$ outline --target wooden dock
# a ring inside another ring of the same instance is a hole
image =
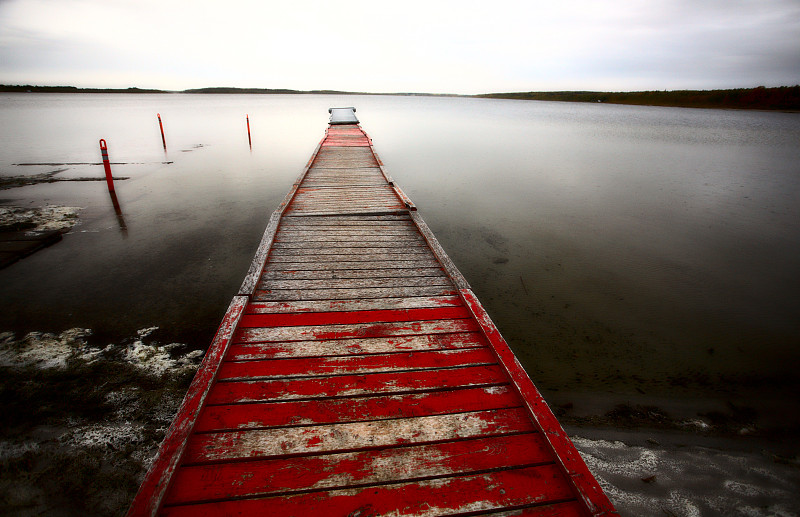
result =
[[[361,517],[384,515],[530,515],[541,516],[616,515],[615,510],[471,290],[409,200],[389,176],[357,121],[334,111],[331,125],[302,173],[271,218],[248,275],[233,302],[127,515],[203,516],[208,515],[323,515]]]

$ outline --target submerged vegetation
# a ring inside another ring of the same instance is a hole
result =
[[[136,492],[180,404],[203,353],[178,343],[162,344],[153,337],[159,327],[145,328],[120,343],[90,343],[92,331],[75,327],[59,333],[32,332],[20,337],[10,332],[0,332],[0,408],[4,416],[4,425],[0,434],[0,515],[79,515],[112,516],[122,515]]]
[[[467,96],[481,98],[555,101],[578,102],[596,102],[620,104],[723,109],[744,109],[800,111],[800,85],[793,86],[764,87],[718,90],[694,90],[619,92],[570,91],[492,93]],[[0,92],[39,93],[179,93],[202,94],[305,94],[368,95],[437,96],[462,96],[458,95],[419,93],[385,93],[351,92],[332,90],[303,90],[256,88],[213,87],[172,91],[136,88],[118,89],[81,88],[66,86],[0,85]]]

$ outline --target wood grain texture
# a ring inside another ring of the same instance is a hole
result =
[[[359,396],[363,395],[401,393],[425,390],[487,386],[507,383],[508,379],[503,369],[496,365],[490,366],[473,366],[427,371],[424,376],[416,372],[396,372],[314,378],[219,382],[208,396],[207,405],[219,405],[241,403]]]
[[[459,306],[462,302],[458,296],[442,296],[440,297],[413,297],[385,298],[369,300],[331,300],[317,301],[309,300],[269,302],[251,302],[247,308],[247,314],[264,313],[322,312],[339,311],[387,310],[434,307],[448,307]]]
[[[206,406],[201,413],[195,428],[195,432],[202,432],[296,426],[302,426],[424,416],[506,408],[521,407],[522,401],[514,390],[505,385],[495,385],[476,388],[469,387],[460,389],[432,390],[394,395],[382,394],[366,396],[245,404]]]
[[[514,468],[550,462],[549,452],[538,434],[518,434],[491,439],[480,438],[401,448],[385,448],[378,451],[343,453],[288,459],[276,459],[184,467],[179,473],[168,504],[178,504],[210,500],[271,495],[310,490],[326,490],[457,475],[466,475],[503,468]]]
[[[272,497],[265,497],[191,505],[165,507],[164,515],[197,517],[209,515],[262,515],[266,512],[276,515],[296,515],[300,513],[308,515],[390,515],[400,509],[403,515],[428,516],[461,514],[537,504],[558,503],[571,496],[569,487],[559,476],[559,470],[551,465],[496,471],[468,476],[456,476],[362,488],[354,488]],[[542,487],[540,491],[531,491],[532,486]]]
[[[397,371],[418,371],[447,368],[470,365],[487,365],[496,364],[496,358],[486,347],[450,350],[402,351],[381,354],[288,358],[278,360],[274,359],[256,360],[226,361],[219,368],[218,380],[244,380],[339,375],[351,375],[392,372]]]
[[[193,434],[189,439],[184,457],[184,464],[192,464],[274,456],[287,456],[303,454],[378,448],[390,446],[447,441],[473,437],[503,435],[534,431],[533,427],[525,411],[521,407],[419,417],[341,423],[325,425],[220,432],[216,433]]]
[[[299,357],[320,357],[376,354],[407,351],[439,350],[483,347],[487,345],[479,332],[458,332],[454,333],[346,339],[294,341],[266,343],[239,341],[229,351],[227,359],[234,361],[241,360],[276,359]]]

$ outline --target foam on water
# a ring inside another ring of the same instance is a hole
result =
[[[796,488],[800,485],[800,473],[796,465],[778,463],[769,455],[749,452],[723,451],[697,446],[670,447],[664,446],[631,446],[623,442],[573,436],[572,440],[588,466],[621,514],[630,516],[667,515],[694,517],[718,515],[751,517],[784,516],[799,516],[800,496]]]

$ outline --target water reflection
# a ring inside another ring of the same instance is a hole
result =
[[[128,230],[127,225],[125,222],[118,198],[115,191],[109,191],[109,193],[114,209],[117,219],[118,224],[123,238],[128,238]]]
[[[125,336],[155,324],[174,332],[174,340],[206,346],[247,268],[268,219],[324,134],[330,105],[354,105],[388,170],[417,206],[539,386],[549,390],[691,395],[747,392],[752,387],[777,386],[768,396],[787,407],[800,359],[800,239],[800,172],[800,119],[794,114],[743,112],[445,98],[367,96],[187,95],[44,95],[2,98],[0,169],[17,162],[95,162],[97,133],[114,140],[114,161],[123,162],[125,214],[113,197],[114,217],[106,207],[106,191],[90,184],[64,183],[15,190],[13,195],[27,202],[84,206],[80,226],[63,243],[1,272],[0,329],[40,330],[45,320],[59,332],[70,326],[90,327]],[[167,164],[154,112],[169,122],[174,163]],[[263,122],[245,144],[241,112]],[[123,244],[107,236],[110,225],[125,235],[129,224],[137,226]]]

